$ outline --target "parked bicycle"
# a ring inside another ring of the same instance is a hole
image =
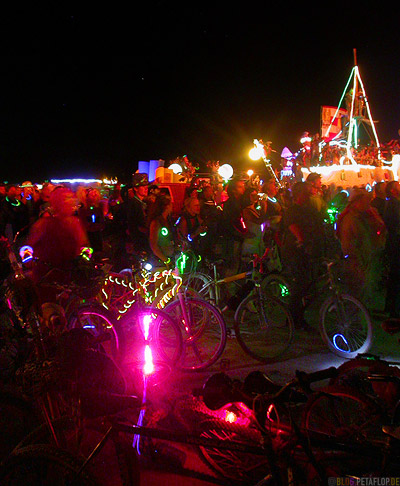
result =
[[[306,308],[318,302],[319,310],[319,330],[322,338],[329,350],[338,356],[346,358],[354,358],[358,353],[367,353],[373,343],[373,326],[369,312],[362,302],[355,297],[343,291],[342,286],[334,270],[339,261],[335,260],[323,260],[322,264],[326,267],[326,271],[316,277],[309,286],[310,293],[303,304]],[[290,297],[290,280],[282,275],[269,275],[262,283],[263,290],[272,294],[287,304]]]
[[[212,263],[213,273],[213,279],[203,273],[196,272],[188,276],[186,282],[187,288],[193,289],[205,299],[210,299],[222,312],[230,306],[235,310],[234,321],[234,333],[239,344],[248,355],[261,362],[272,362],[284,354],[290,347],[294,333],[294,325],[293,320],[285,305],[278,299],[263,291],[262,284],[265,276],[262,270],[263,258],[255,255],[252,262],[252,271],[241,273],[223,278],[219,278],[217,268],[218,262]],[[222,288],[234,282],[242,282],[237,291],[227,302],[221,300]]]
[[[157,448],[161,441],[181,443],[199,448],[208,465],[230,484],[262,485],[327,484],[328,478],[342,478],[381,477],[387,474],[398,474],[399,454],[395,443],[383,448],[370,442],[342,441],[337,437],[333,437],[310,434],[298,425],[303,405],[315,396],[310,384],[328,379],[337,373],[333,368],[312,373],[297,372],[295,378],[282,386],[273,383],[258,374],[251,377],[242,384],[238,381],[209,379],[202,391],[204,402],[209,408],[209,418],[204,412],[202,420],[192,422],[191,431],[134,425],[121,410],[119,415],[106,415],[93,426],[101,436],[91,448],[90,452],[76,464],[73,470],[77,484],[85,484],[86,477],[97,470],[93,467],[98,455],[102,453],[110,442],[117,457],[118,472],[127,486],[140,484],[140,461],[129,437],[136,436],[149,437]],[[0,468],[0,478],[3,484],[22,484],[22,478],[26,478],[27,468],[38,474],[39,467],[32,458],[40,457],[40,466],[50,472],[54,463],[64,465],[61,457],[55,458],[55,451],[51,447],[47,455],[43,444],[46,439],[46,429],[42,428],[23,442]],[[119,401],[120,409],[138,406],[131,397],[114,397]],[[174,473],[191,474],[174,459],[173,463]],[[68,430],[66,423],[57,422],[52,425],[56,431]],[[88,429],[81,429],[81,434],[73,434],[77,437],[88,434]],[[19,483],[10,483],[15,478],[20,479]],[[392,430],[390,439],[396,441]],[[79,426],[72,421],[72,428]]]

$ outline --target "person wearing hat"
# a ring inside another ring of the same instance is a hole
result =
[[[327,205],[323,197],[322,188],[322,182],[321,175],[318,173],[312,172],[314,173],[310,173],[306,179],[310,191],[309,204],[312,206],[321,214],[326,211]]]
[[[148,229],[146,221],[147,216],[146,215],[147,208],[146,201],[148,194],[148,187],[149,183],[147,174],[138,173],[134,173],[132,177],[132,183],[133,197],[128,200],[127,209],[127,229],[129,239],[133,246],[134,252],[138,253],[142,251],[149,251],[148,234]]]

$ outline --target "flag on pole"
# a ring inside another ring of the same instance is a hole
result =
[[[343,128],[343,117],[347,118],[348,113],[346,109],[336,107],[328,106],[321,106],[321,133],[322,137],[329,140],[336,136]]]

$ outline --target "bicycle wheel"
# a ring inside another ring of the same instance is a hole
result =
[[[360,353],[365,353],[370,349],[373,338],[373,332],[371,319],[367,310],[363,304],[351,295],[346,294],[342,294],[338,299],[333,296],[327,298],[321,306],[319,326],[322,339],[327,345],[330,351],[338,356],[348,358],[353,358]]]
[[[37,415],[37,411],[31,402],[21,396],[3,390],[0,394],[0,461],[8,455],[18,443],[22,439],[41,422],[41,417]]]
[[[102,307],[91,304],[86,305],[82,305],[75,309],[68,319],[68,328],[82,328],[90,332],[95,338],[96,343],[98,343],[98,350],[113,357],[117,361],[122,361],[125,356],[126,343],[125,334],[123,329],[119,322],[115,319],[111,313]]]
[[[183,277],[183,285],[185,292],[189,292],[189,295],[193,295],[195,297],[199,297],[203,298],[208,301],[215,302],[215,293],[214,289],[213,280],[207,275],[203,273],[199,272],[195,272]]]
[[[235,314],[234,327],[237,339],[240,345],[245,352],[256,360],[267,363],[273,361],[284,353],[290,346],[293,338],[294,326],[292,318],[289,312],[281,301],[271,296],[260,294],[254,294],[245,298],[239,306]]]
[[[135,308],[127,314],[122,323],[123,327],[132,334],[130,341],[130,357],[135,355],[142,357],[140,349],[143,345],[147,333],[147,341],[155,354],[155,358],[171,366],[175,365],[181,357],[183,350],[183,340],[180,326],[168,312],[154,307],[144,307],[142,308]],[[149,327],[148,331],[144,330],[147,324]]]
[[[80,471],[81,464],[79,460],[67,452],[48,445],[37,445],[29,446],[15,450],[2,464],[0,468],[0,483],[4,486],[46,486],[50,485],[55,486],[94,486],[98,483],[85,471]]]
[[[226,344],[226,325],[223,317],[217,308],[210,303],[202,299],[196,298],[183,298],[185,299],[173,301],[164,309],[175,321],[179,323],[183,337],[183,351],[182,356],[177,365],[181,370],[186,371],[204,370],[216,362],[223,352]]]
[[[261,287],[262,291],[280,300],[286,304],[288,304],[290,296],[291,283],[289,278],[282,274],[269,274],[263,279],[261,283]]]
[[[352,388],[343,386],[329,386],[317,392],[312,395],[305,405],[302,420],[302,426],[306,432],[324,435],[346,442],[363,442],[374,439],[381,440],[383,436],[381,430],[383,419],[383,412],[372,399]]]
[[[243,484],[255,484],[269,473],[270,470],[267,458],[261,454],[262,448],[260,445],[260,455],[232,450],[226,450],[215,448],[199,446],[199,450],[203,462],[221,477],[229,479],[235,480],[235,484],[243,482]],[[256,444],[261,442],[262,437],[259,431],[248,426],[234,424],[216,419],[208,419],[201,422],[198,426],[200,437],[223,441],[224,444],[231,443],[237,443],[254,447]]]

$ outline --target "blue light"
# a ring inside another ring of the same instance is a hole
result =
[[[349,353],[350,351],[349,345],[347,340],[343,334],[335,334],[332,339],[333,344],[338,351]],[[347,349],[344,349],[340,347],[337,343],[338,338],[339,339],[341,339],[345,345],[346,345]]]

